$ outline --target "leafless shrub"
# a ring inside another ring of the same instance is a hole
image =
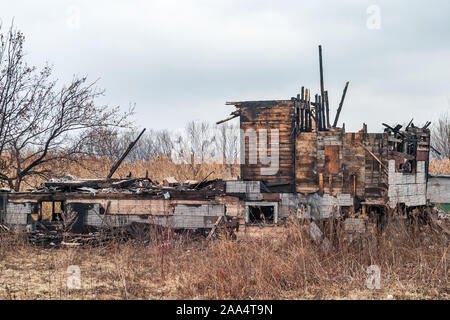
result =
[[[86,145],[105,127],[122,127],[128,125],[127,118],[130,113],[123,113],[116,107],[101,106],[96,103],[97,98],[103,94],[103,90],[98,89],[95,82],[88,83],[87,77],[74,77],[69,83],[59,86],[56,81],[52,80],[52,68],[48,65],[40,70],[36,67],[27,65],[23,47],[25,40],[25,36],[12,25],[9,30],[3,33],[0,26],[0,180],[14,190],[19,191],[23,181],[30,177],[36,176],[47,177],[53,172],[51,164],[59,160],[59,164],[77,161],[79,155],[86,153]]]
[[[433,125],[431,135],[432,154],[440,159],[450,159],[450,120],[448,111],[442,114],[439,118],[437,123]]]

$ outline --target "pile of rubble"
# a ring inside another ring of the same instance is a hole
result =
[[[162,194],[166,191],[173,191],[216,190],[222,180],[204,180],[200,182],[194,180],[190,180],[180,183],[173,177],[165,178],[162,183],[146,178],[105,179],[79,179],[70,175],[59,178],[54,178],[40,185],[32,192],[65,192],[98,193],[134,193],[139,194],[143,193]]]

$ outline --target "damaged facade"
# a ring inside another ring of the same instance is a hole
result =
[[[348,86],[347,82],[335,119],[331,125],[327,91],[323,87],[322,63],[320,58],[321,80],[321,92],[312,99],[310,91],[303,88],[297,96],[287,100],[226,102],[236,108],[228,118],[218,123],[239,117],[241,132],[241,176],[239,180],[190,182],[181,185],[172,178],[166,179],[163,185],[157,185],[147,178],[111,179],[112,175],[135,142],[127,150],[105,180],[84,180],[68,179],[47,182],[33,192],[16,193],[2,192],[0,199],[0,223],[29,230],[64,225],[67,212],[74,214],[69,228],[76,232],[83,232],[89,229],[127,227],[138,224],[156,225],[177,230],[194,229],[208,232],[219,226],[243,230],[252,226],[273,226],[282,224],[289,215],[317,220],[333,217],[347,219],[349,227],[362,228],[360,218],[380,222],[388,211],[394,209],[407,212],[416,208],[423,208],[436,201],[437,194],[442,195],[440,200],[448,201],[448,177],[433,177],[428,174],[430,143],[429,123],[417,128],[411,121],[406,127],[399,125],[394,127],[384,124],[385,130],[380,133],[369,133],[365,124],[359,132],[348,132],[337,124]]]

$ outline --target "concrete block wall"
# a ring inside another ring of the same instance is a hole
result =
[[[335,197],[329,194],[325,194],[321,196],[317,194],[304,195],[300,194],[285,193],[281,193],[280,196],[281,203],[279,212],[279,216],[282,218],[287,216],[290,211],[297,212],[298,208],[305,209],[310,206],[309,212],[314,218],[321,219],[327,218],[331,215],[339,216],[341,206],[353,206],[353,197],[349,194],[339,194]],[[303,218],[309,218],[309,216],[304,215]]]
[[[150,221],[148,215],[141,215],[109,214],[103,215],[99,214],[100,210],[100,204],[94,204],[92,208],[87,210],[87,215],[86,213],[84,223],[89,226],[100,227],[106,228],[109,227],[124,227],[129,225],[134,222],[147,223]]]
[[[219,216],[223,216],[225,213],[225,206],[221,204],[195,205],[188,205],[180,204],[175,206],[174,212],[174,216],[166,222],[173,228],[197,229],[198,228],[212,228],[217,220]]]
[[[262,199],[263,198],[260,190],[260,181],[227,181],[226,184],[226,193],[234,194],[239,193],[246,194],[247,198],[247,199],[257,201]]]
[[[212,216],[208,217],[204,216],[173,216],[173,228],[197,229],[200,228],[212,228],[217,220],[219,218],[216,216]]]
[[[354,200],[351,194],[345,194],[341,193],[343,194],[337,194],[337,201],[339,206],[353,206],[354,204]]]
[[[158,216],[144,215],[122,214],[114,214],[100,215],[100,204],[94,204],[91,208],[87,210],[84,220],[84,223],[89,226],[108,228],[106,227],[126,227],[134,222],[139,223],[148,223],[155,224],[167,227],[176,228],[194,229],[201,228],[212,228],[219,216],[223,216],[225,212],[225,205],[176,205],[175,207],[173,216]]]
[[[317,206],[320,214],[319,218],[321,219],[328,218],[333,214],[333,212],[338,210],[338,203],[337,198],[333,196],[328,194],[324,194],[323,196],[319,198],[319,201],[317,201]]]
[[[7,203],[6,208],[6,212],[4,218],[4,223],[8,225],[14,226],[15,225],[19,226],[23,226],[27,225],[28,215],[32,213],[32,203]]]
[[[175,217],[180,215],[185,216],[220,216],[224,215],[225,211],[224,205],[213,205],[215,204],[207,205],[186,205],[180,204],[175,206],[174,213]]]
[[[280,218],[284,218],[288,216],[290,212],[296,212],[299,204],[298,203],[297,195],[292,193],[280,193],[280,198],[281,202],[278,213]]]
[[[366,221],[363,219],[351,218],[347,218],[344,222],[344,230],[348,232],[353,232],[364,233],[366,230]]]
[[[427,188],[427,198],[433,203],[450,203],[450,175],[443,175],[439,176],[431,176],[428,181]]]
[[[405,174],[395,171],[395,160],[389,160],[389,165],[388,169],[389,173],[388,180],[389,185],[388,194],[390,206],[392,209],[399,203],[403,203],[407,206],[418,206],[426,204],[426,197],[427,191],[426,178],[425,161],[418,161],[417,163],[416,174]]]
[[[100,204],[94,204],[93,203],[92,208],[88,209],[85,218],[84,223],[89,226],[102,227],[107,227],[107,226],[103,221],[101,216],[100,215]]]

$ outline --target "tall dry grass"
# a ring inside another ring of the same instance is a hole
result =
[[[255,239],[244,239],[238,242],[220,241],[209,247],[199,255],[186,255],[181,265],[195,266],[195,272],[186,272],[181,280],[183,292],[186,296],[219,299],[266,299],[305,298],[324,299],[361,297],[366,298],[385,298],[389,293],[398,298],[448,298],[448,239],[443,238],[428,227],[422,229],[422,233],[411,235],[403,223],[391,223],[389,228],[382,237],[366,236],[353,243],[345,242],[343,233],[338,234],[333,243],[334,248],[326,253],[309,238],[308,225],[293,221],[284,231],[281,237],[274,239],[271,234]],[[377,265],[381,268],[382,290],[369,290],[366,286],[367,275],[366,270],[369,265]]]
[[[340,228],[332,239],[332,247],[327,253],[310,239],[308,222],[292,221],[279,233],[241,234],[236,242],[223,237],[215,241],[194,241],[186,236],[171,237],[163,241],[154,240],[146,246],[130,241],[125,244],[111,243],[103,247],[89,248],[42,249],[25,245],[15,248],[0,247],[0,299],[160,299],[270,299],[385,299],[390,294],[395,299],[449,299],[448,266],[448,240],[429,226],[423,226],[414,232],[402,221],[392,222],[380,237],[373,234],[356,239],[351,243],[346,240]],[[82,286],[80,290],[68,290],[66,283],[68,265],[80,265]],[[379,265],[381,272],[381,289],[367,289],[367,268],[371,265]]]
[[[429,168],[429,173],[434,174],[450,174],[450,159],[448,158],[441,160],[433,158],[434,159],[430,159]]]

